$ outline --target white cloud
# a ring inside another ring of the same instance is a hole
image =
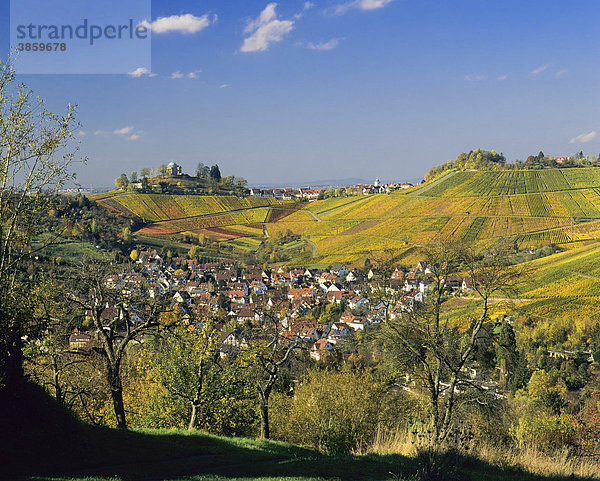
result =
[[[314,3],[310,1],[306,1],[303,6],[302,11],[302,12],[294,14],[294,18],[297,20],[303,18],[306,12],[310,10],[315,7],[315,3]]]
[[[486,79],[486,77],[482,75],[469,75],[471,74],[464,76],[464,80],[473,82],[478,81],[482,81]]]
[[[269,23],[271,21],[276,19],[276,11],[277,3],[273,2],[266,6],[257,19],[248,22],[244,30],[244,33],[250,33],[262,26]]]
[[[499,77],[498,75],[497,80],[502,81],[506,80],[508,77],[508,75],[506,74],[500,76]]]
[[[154,77],[158,74],[151,73],[147,68],[142,67],[138,67],[138,68],[128,73],[129,76],[137,78],[144,76]]]
[[[181,79],[185,77],[192,79],[198,79],[199,75],[202,71],[202,69],[198,69],[193,71],[186,74],[178,70],[172,73],[170,76],[171,79]]]
[[[549,64],[545,64],[537,68],[530,72],[530,75],[534,77],[538,75],[549,68]]]
[[[308,49],[315,50],[323,51],[327,51],[335,49],[339,44],[339,39],[335,38],[333,38],[329,40],[330,41],[317,43],[317,44],[310,42],[306,45]]]
[[[241,52],[246,52],[267,51],[271,43],[282,41],[281,40],[294,29],[294,22],[289,20],[277,20],[276,10],[277,4],[273,2],[267,5],[258,18],[249,22],[244,31],[247,34],[251,34],[244,41],[240,49]]]
[[[217,15],[210,16],[207,14],[198,17],[188,13],[189,14],[178,15],[174,15],[167,17],[158,17],[154,22],[143,21],[140,25],[149,29],[156,34],[160,34],[172,32],[176,32],[184,34],[191,34],[196,33],[206,28],[217,21]]]
[[[556,78],[560,78],[568,72],[568,70],[564,69],[563,69],[556,72],[555,75]]]
[[[586,143],[596,139],[598,135],[596,131],[591,131],[591,132],[578,135],[570,139],[569,143],[571,144],[578,143]]]
[[[94,131],[94,135],[99,136],[110,134],[132,141],[138,140],[144,132],[141,130],[134,132],[134,126],[126,126],[121,128],[113,130],[112,132],[108,132],[103,130],[98,130]]]
[[[85,131],[78,131],[76,135],[80,136],[81,137],[86,136],[87,134],[87,132]]]
[[[126,126],[128,127],[124,127],[121,129],[117,129],[113,130],[113,134],[118,135],[126,135],[131,133],[132,131],[133,133],[133,127],[130,125]]]
[[[223,84],[222,84],[218,87],[221,89],[229,88],[230,86],[229,84],[225,83]]]
[[[354,0],[338,5],[332,10],[335,15],[340,15],[344,14],[350,10],[354,9],[366,11],[374,10],[379,9],[384,7],[390,3],[395,0]]]

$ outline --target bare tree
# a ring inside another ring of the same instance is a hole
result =
[[[21,382],[23,375],[21,350],[25,324],[31,323],[31,314],[22,298],[23,277],[20,273],[23,260],[32,253],[31,239],[39,232],[41,217],[46,213],[49,196],[63,186],[66,181],[72,178],[68,171],[75,158],[74,131],[78,126],[75,122],[74,114],[75,108],[69,104],[64,114],[59,115],[48,112],[42,100],[34,98],[33,93],[24,86],[16,84],[15,73],[10,61],[5,63],[0,62],[0,390],[8,385]]]
[[[69,322],[64,300],[59,294],[61,286],[55,282],[41,281],[35,288],[30,291],[30,296],[35,298],[35,306],[33,314],[36,320],[35,326],[39,330],[34,335],[26,337],[24,345],[25,361],[25,372],[29,379],[33,379],[40,385],[45,387],[50,394],[61,404],[71,409],[78,397],[85,390],[73,383],[74,374],[84,361],[69,347],[69,338],[73,325]]]
[[[285,331],[279,318],[275,312],[264,312],[259,325],[245,331],[246,335],[243,341],[248,343],[248,348],[246,354],[251,363],[253,380],[258,396],[261,418],[261,424],[260,437],[268,440],[270,436],[269,411],[269,398],[276,383],[280,378],[282,371],[296,350],[300,348],[300,344],[294,335],[288,331]]]
[[[475,386],[466,374],[466,369],[473,360],[479,344],[486,342],[484,327],[489,320],[489,309],[491,297],[500,293],[511,294],[524,273],[522,269],[509,265],[503,250],[490,251],[478,254],[457,245],[440,243],[422,249],[431,271],[432,285],[424,304],[404,312],[393,320],[388,320],[385,324],[384,334],[399,363],[423,389],[428,401],[431,430],[430,442],[433,447],[444,442],[452,428],[452,417],[460,391]],[[449,276],[458,272],[470,277],[477,297],[473,302],[477,304],[474,314],[457,322],[450,321],[444,312],[443,305],[451,294],[448,284]],[[460,330],[461,325],[467,327]]]
[[[127,428],[123,397],[122,374],[121,369],[128,347],[132,341],[140,341],[144,334],[167,323],[168,314],[172,311],[166,304],[165,299],[151,298],[146,289],[141,285],[135,291],[120,280],[116,284],[106,282],[108,267],[90,263],[83,271],[73,290],[69,295],[69,300],[81,310],[83,315],[87,316],[95,328],[98,345],[93,349],[103,357],[106,377],[111,392],[116,422],[119,428]]]

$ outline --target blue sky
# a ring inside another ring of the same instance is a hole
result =
[[[131,75],[20,75],[21,79],[58,112],[69,102],[78,104],[78,118],[82,124],[81,151],[90,161],[77,171],[82,185],[109,186],[119,174],[175,160],[191,173],[199,161],[219,164],[223,173],[246,177],[250,183],[291,182],[354,177],[404,180],[422,177],[428,168],[477,147],[501,151],[511,160],[543,150],[546,154],[564,155],[581,150],[597,156],[600,152],[600,95],[599,34],[600,3],[594,0],[556,2],[525,0],[331,0],[269,2],[253,0],[154,0],[148,25],[152,32],[152,70],[132,65]],[[0,32],[4,32],[8,51],[8,5],[0,6]]]

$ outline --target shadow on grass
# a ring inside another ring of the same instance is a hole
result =
[[[442,480],[513,480],[536,481],[562,478],[544,478],[513,470],[503,470],[474,458],[454,456],[445,460],[436,477],[423,476],[423,467],[417,460],[397,455],[327,456],[313,450],[279,442],[258,441],[240,438],[228,438],[177,431],[124,431],[83,425],[55,404],[53,400],[35,386],[26,386],[22,393],[0,397],[0,478],[13,480],[24,479],[51,479],[56,480],[93,479],[129,481],[183,479],[191,480],[278,479],[310,480],[314,479],[365,480],[437,479]]]

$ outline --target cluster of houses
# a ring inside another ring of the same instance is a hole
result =
[[[184,258],[163,259],[157,252],[141,251],[134,269],[107,276],[104,280],[105,287],[119,290],[126,294],[144,293],[151,297],[166,298],[180,315],[191,325],[208,316],[219,319],[218,325],[221,330],[221,343],[225,346],[240,346],[244,341],[244,326],[260,325],[266,312],[277,315],[282,337],[307,345],[314,360],[321,360],[329,352],[334,350],[343,351],[343,341],[351,334],[377,324],[388,318],[392,319],[422,303],[435,282],[427,265],[423,262],[408,270],[398,268],[384,276],[376,269],[351,269],[343,264],[333,264],[329,269],[241,266],[234,260],[222,259],[216,262],[204,263]],[[393,305],[366,297],[369,286],[380,282],[384,278],[386,287],[396,293]],[[318,321],[311,313],[316,306],[324,307],[335,303],[339,317],[325,324]],[[93,333],[76,330],[71,335],[70,344],[72,349],[83,349],[95,339]],[[456,276],[448,276],[446,283],[450,292],[470,291],[470,278],[461,279]],[[121,313],[108,304],[102,313],[103,320],[115,319]]]
[[[319,188],[276,188],[272,189],[250,188],[250,195],[258,197],[273,197],[285,200],[299,199],[308,200],[316,200],[323,197],[329,189]],[[341,187],[339,189],[340,194],[347,195],[389,194],[391,192],[409,188],[414,185],[406,182],[381,184],[378,178],[373,184],[357,184],[349,186]]]

